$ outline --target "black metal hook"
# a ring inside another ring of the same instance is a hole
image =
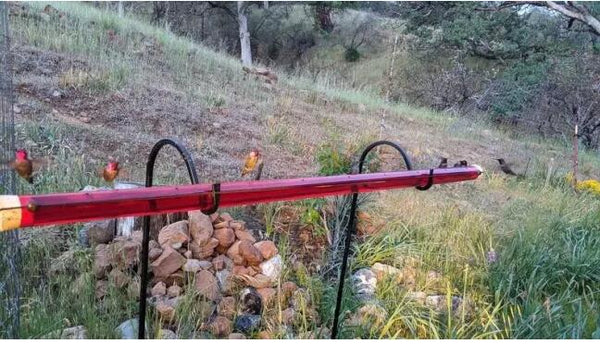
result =
[[[174,139],[166,138],[158,141],[152,149],[149,155],[146,167],[146,178],[145,187],[151,187],[153,183],[153,175],[155,162],[158,154],[162,147],[169,145],[177,149],[184,161],[190,178],[191,184],[198,184],[199,181],[193,159],[185,147],[181,143]],[[149,243],[150,216],[145,216],[143,220],[143,234],[141,260],[141,281],[139,311],[138,334],[138,339],[145,339],[146,296],[148,280],[148,265]],[[214,184],[217,185],[217,191],[216,193],[213,185],[213,209],[218,208],[218,191],[220,184]]]
[[[358,193],[353,193],[349,220],[347,230],[344,250],[340,274],[335,311],[334,312],[334,322],[333,322],[331,338],[336,340],[338,332],[338,325],[345,279],[347,267],[347,262],[349,254],[352,238],[356,230],[355,222],[357,205]],[[381,140],[373,143],[366,147],[360,156],[358,172],[360,174],[362,173],[363,165],[367,155],[376,147],[382,145],[387,145],[392,147],[398,151],[402,157],[406,166],[407,170],[412,170],[412,164],[406,152],[397,144],[391,141]],[[433,185],[433,169],[430,169],[430,172],[428,182],[425,186],[416,186],[417,189],[422,191],[427,190]]]
[[[210,215],[214,213],[218,210],[219,206],[220,196],[220,183],[215,183],[214,182],[212,191],[213,199],[213,205],[211,209],[204,211],[206,210],[201,210],[202,213],[206,215]]]

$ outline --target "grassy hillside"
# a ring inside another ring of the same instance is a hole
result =
[[[78,190],[88,184],[103,185],[96,171],[111,155],[119,159],[127,171],[126,179],[143,181],[146,156],[154,142],[163,137],[178,137],[194,154],[202,180],[237,180],[243,157],[251,147],[260,147],[265,159],[264,179],[303,176],[335,171],[326,168],[332,159],[354,157],[365,145],[379,138],[381,117],[385,114],[386,124],[382,137],[399,142],[409,153],[417,167],[435,166],[442,155],[453,161],[464,159],[482,166],[487,170],[476,182],[434,187],[428,192],[406,190],[379,193],[368,198],[362,209],[369,214],[380,231],[357,241],[351,271],[381,262],[404,270],[404,282],[384,281],[377,286],[378,305],[388,314],[380,321],[343,322],[342,335],[346,338],[600,338],[600,254],[596,248],[600,238],[600,196],[572,191],[565,179],[569,166],[570,147],[535,136],[519,135],[424,109],[386,103],[383,99],[324,77],[310,78],[277,71],[279,83],[272,88],[244,75],[236,58],[219,54],[202,46],[132,18],[124,18],[78,3],[51,3],[60,13],[41,14],[46,2],[13,5],[11,19],[14,52],[18,142],[35,156],[51,157],[52,163],[39,173],[35,186],[20,185],[23,194]],[[136,299],[113,287],[102,304],[95,302],[91,249],[76,248],[77,226],[25,230],[21,336],[36,339],[68,326],[85,325],[91,338],[114,338],[113,327],[136,314]],[[303,317],[286,333],[276,321],[265,325],[277,338],[300,337],[318,327],[331,325],[336,279],[322,279],[319,257],[304,261],[291,233],[285,231],[278,216],[287,211],[298,217],[301,227],[311,229],[316,241],[324,242],[332,220],[323,220],[320,209],[335,206],[335,199],[324,202],[297,202],[259,207],[259,222],[285,253],[286,269],[283,275],[309,290],[320,314],[320,321]],[[168,156],[158,165],[159,183],[185,183],[185,174],[178,160]],[[204,336],[197,329],[193,302],[183,309],[177,325],[180,337]],[[597,153],[583,151],[580,162],[582,178],[600,178],[600,160]],[[73,269],[51,274],[53,259],[69,248],[75,249]],[[529,170],[525,179],[511,179],[500,172],[494,159],[500,157],[516,163],[516,170]],[[443,296],[445,304],[438,311],[419,303],[414,296],[421,292]],[[385,152],[377,158],[385,169],[398,167],[399,159]],[[351,313],[362,306],[350,291],[345,303]],[[464,300],[458,310],[451,312],[453,295]],[[247,216],[247,209],[232,209],[232,216]],[[152,331],[157,332],[158,319],[152,318]],[[317,217],[301,216],[311,211],[317,211]]]

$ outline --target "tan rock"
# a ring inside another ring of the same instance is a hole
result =
[[[189,231],[188,226],[188,221],[183,220],[171,224],[161,229],[158,236],[158,243],[163,247],[166,245],[168,245],[175,249],[180,249],[183,245],[188,243],[190,239]]]
[[[290,307],[282,311],[282,323],[285,325],[291,325],[295,322],[296,312],[293,308]]]
[[[260,331],[256,336],[257,339],[272,339],[272,333],[269,331]]]
[[[164,282],[157,282],[153,288],[152,287],[151,294],[153,296],[162,296],[166,295],[167,291],[166,286]]]
[[[388,275],[394,277],[397,281],[402,281],[403,277],[402,271],[392,266],[384,264],[379,263],[375,263],[371,268],[371,269],[375,274],[378,282],[379,281],[380,281]]]
[[[211,221],[211,223],[212,223],[216,222],[219,218],[219,214],[216,212],[211,214],[210,213],[209,217]]]
[[[228,319],[222,316],[217,316],[214,320],[209,326],[210,331],[215,337],[222,338],[228,337],[232,330],[232,322]]]
[[[161,255],[163,251],[162,248],[151,248],[149,251],[149,256],[148,254],[149,260],[151,262],[157,259]]]
[[[235,316],[236,310],[235,298],[230,296],[222,298],[217,307],[217,311],[218,315],[225,317],[231,320],[233,320],[234,316]]]
[[[101,279],[104,278],[111,267],[111,256],[110,251],[108,245],[100,244],[95,247],[95,254],[93,270],[94,274],[97,279]]]
[[[161,248],[160,244],[157,241],[153,240],[149,240],[149,249],[157,248]]]
[[[289,281],[282,284],[281,287],[282,292],[286,298],[287,298],[291,297],[294,292],[298,289],[298,286],[293,282]]]
[[[213,235],[213,237],[217,239],[219,242],[219,246],[220,248],[225,250],[225,251],[234,243],[236,238],[234,232],[231,228],[225,227],[226,228],[215,229]]]
[[[228,228],[229,226],[229,221],[220,221],[222,222],[218,222],[213,225],[215,230],[219,229]]]
[[[262,300],[263,305],[267,307],[272,305],[276,299],[277,291],[273,288],[259,288],[261,289],[257,289],[257,291],[260,295]]]
[[[185,264],[186,260],[185,258],[171,247],[166,245],[164,250],[160,257],[155,260],[151,265],[154,276],[161,277],[166,277],[178,270]]]
[[[219,298],[220,294],[218,282],[215,276],[211,272],[204,270],[200,270],[196,275],[195,285],[200,294],[211,301],[215,301]]]
[[[248,267],[240,265],[234,265],[232,271],[233,274],[236,275],[245,275],[254,276],[258,273],[255,270],[250,267]]]
[[[90,222],[85,224],[82,230],[87,230],[89,243],[93,247],[99,244],[106,244],[113,240],[115,234],[116,224],[116,219],[110,219],[108,220]]]
[[[161,277],[154,276],[153,281],[156,282],[161,282],[166,283],[164,284],[168,286],[171,285],[177,285],[181,287],[183,287],[185,283],[186,279],[185,274],[182,270],[179,270],[167,276],[159,276]]]
[[[187,259],[191,259],[193,254],[192,255],[192,251],[188,250],[184,253],[184,255]]]
[[[168,329],[160,329],[159,332],[158,339],[178,339],[176,333]]]
[[[231,259],[224,255],[219,255],[212,260],[212,264],[215,270],[218,271],[225,269],[231,270],[233,267],[233,262]]]
[[[231,333],[228,337],[228,339],[236,339],[238,340],[247,339],[245,335],[241,333]]]
[[[239,245],[239,252],[242,257],[246,260],[248,264],[256,266],[260,264],[263,260],[262,254],[257,248],[253,246],[251,242],[244,240]]]
[[[244,285],[251,286],[257,289],[261,288],[265,288],[273,286],[274,282],[269,278],[268,277],[261,274],[256,274],[255,276],[243,275],[235,275],[235,278],[242,281],[242,282],[246,284]]]
[[[254,244],[254,248],[255,246],[261,253],[264,259],[267,260],[278,254],[278,250],[274,242],[269,240],[265,241],[261,241]]]
[[[194,242],[189,243],[189,248],[192,252],[192,257],[196,259],[203,259],[212,256],[215,248],[219,245],[219,241],[215,238],[209,238],[207,242],[203,246],[199,246]]]
[[[233,292],[233,288],[234,290],[236,280],[234,279],[230,270],[222,270],[215,273],[215,277],[217,278],[218,282],[221,292],[225,295],[231,295]]]
[[[230,221],[229,226],[230,224],[230,229],[231,227],[234,231],[237,230],[245,230],[245,222],[241,221]]]
[[[172,322],[174,320],[175,316],[175,308],[171,305],[166,302],[162,301],[160,301],[156,304],[155,308],[163,322],[168,323]]]
[[[220,217],[223,221],[234,221],[233,217],[229,214],[229,213],[225,212],[221,214]]]
[[[241,241],[236,241],[228,250],[226,254],[236,265],[244,265],[246,264],[246,260],[242,257],[239,251],[239,247],[241,243]]]
[[[203,269],[201,261],[196,259],[187,259],[187,260],[182,267],[182,271],[188,272],[195,273]]]
[[[188,222],[189,232],[192,240],[198,247],[202,247],[206,246],[206,245],[213,234],[213,229],[212,222],[209,216],[205,215],[200,210],[188,212]]]
[[[129,276],[119,269],[114,268],[109,274],[109,281],[110,281],[118,288],[123,288],[129,283],[131,279]]]
[[[126,239],[135,241],[136,242],[141,245],[142,245],[143,241],[143,231],[142,230],[138,230],[131,232],[131,237],[121,237]],[[116,238],[115,240],[117,240]]]
[[[251,233],[245,230],[236,229],[234,232],[235,232],[235,236],[240,240],[246,240],[252,242],[250,243],[254,243],[257,241]]]
[[[141,244],[133,239],[126,239],[114,242],[111,246],[112,260],[114,265],[121,267],[130,267],[134,266],[138,264],[141,250]]]
[[[170,297],[177,297],[181,295],[183,290],[179,285],[173,285],[167,288],[167,296]]]
[[[95,298],[99,300],[103,298],[107,295],[108,291],[108,281],[104,280],[98,280],[97,282],[96,280],[95,291]]]

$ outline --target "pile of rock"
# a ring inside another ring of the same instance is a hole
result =
[[[420,291],[415,291],[417,273],[417,269],[413,266],[416,262],[409,262],[401,269],[388,265],[379,263],[375,263],[372,267],[359,269],[352,275],[353,285],[358,297],[365,303],[349,320],[348,324],[355,326],[359,324],[369,324],[369,326],[374,326],[383,322],[387,317],[387,312],[379,304],[375,296],[377,285],[385,279],[389,279],[408,290],[407,297],[416,302],[435,311],[440,313],[448,311],[448,295],[436,293],[430,294]],[[445,285],[443,277],[437,271],[428,271],[425,280],[425,284],[428,289],[443,291]],[[463,309],[463,298],[454,294],[451,298],[451,310],[454,315]],[[471,310],[472,304],[467,300],[464,308],[467,312]]]
[[[152,276],[149,293],[149,301],[166,327],[163,332],[167,333],[174,328],[178,314],[178,307],[185,293],[199,299],[194,303],[204,305],[207,311],[199,312],[202,319],[196,319],[199,331],[206,331],[219,338],[228,337],[239,338],[258,333],[259,337],[272,336],[259,331],[265,327],[264,310],[278,303],[282,310],[283,323],[292,325],[296,319],[298,307],[306,308],[308,293],[291,282],[280,281],[283,261],[274,242],[268,240],[258,241],[246,227],[244,222],[235,220],[227,213],[206,215],[198,211],[188,212],[187,219],[167,225],[158,232],[157,240],[149,240],[149,264]],[[96,244],[94,271],[97,279],[97,297],[103,297],[106,293],[106,287],[111,280],[119,288],[140,288],[132,273],[139,262],[139,254],[141,247],[141,231],[134,231],[130,238],[118,237],[108,244]]]
[[[173,223],[161,229],[158,235],[158,241],[151,241],[150,264],[154,279],[151,293],[157,312],[166,324],[175,320],[178,297],[184,292],[184,288],[192,288],[200,297],[216,306],[216,311],[208,316],[203,327],[217,337],[227,337],[235,329],[247,334],[254,332],[260,328],[262,306],[269,304],[276,294],[276,289],[282,269],[282,259],[275,244],[271,241],[257,241],[242,221],[235,221],[228,213],[216,214],[208,216],[198,211],[188,212],[188,219]],[[233,295],[239,295],[238,301]],[[235,327],[232,321],[236,318]]]

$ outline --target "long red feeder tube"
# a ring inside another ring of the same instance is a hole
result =
[[[212,208],[214,199],[213,184],[162,186],[145,188],[37,195],[9,196],[0,196],[0,232],[25,227],[83,222],[100,219],[148,215],[177,212],[200,209],[206,211]],[[371,192],[389,189],[406,188],[427,185],[430,177],[430,169],[406,171],[275,180],[225,182],[220,184],[218,207],[229,207],[253,204],[314,198],[355,193]],[[453,168],[434,169],[432,177],[433,184],[443,184],[477,179],[483,170],[477,166]]]

